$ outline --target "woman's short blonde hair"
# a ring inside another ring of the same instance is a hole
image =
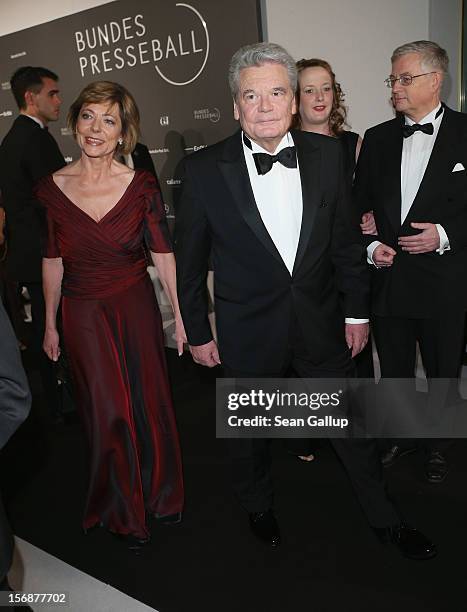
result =
[[[125,87],[117,83],[108,81],[96,81],[88,84],[81,92],[70,108],[67,119],[68,126],[75,134],[80,111],[85,104],[95,103],[100,104],[108,104],[110,107],[116,104],[118,108],[122,125],[122,133],[121,137],[123,141],[122,145],[119,144],[116,152],[120,154],[130,154],[134,149],[137,143],[140,131],[140,116],[138,108],[134,98]]]

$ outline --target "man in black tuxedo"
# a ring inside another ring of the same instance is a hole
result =
[[[22,366],[17,342],[12,328],[4,309],[0,300],[0,439],[0,450],[28,415],[31,401],[27,380]],[[14,545],[12,533],[0,497],[0,591],[9,590],[7,575],[11,565]]]
[[[464,323],[467,304],[467,283],[463,281],[467,264],[467,116],[447,108],[440,100],[442,83],[448,67],[448,58],[444,49],[429,41],[417,41],[397,48],[392,55],[392,72],[386,83],[392,90],[393,105],[399,116],[367,131],[359,159],[355,183],[355,200],[359,210],[374,210],[378,236],[367,237],[369,259],[373,264],[372,323],[383,376],[393,378],[413,378],[415,373],[416,347],[418,343],[428,379],[442,378],[457,381],[464,347]],[[445,453],[448,441],[432,439],[429,443],[425,471],[427,479],[433,483],[441,482],[449,471]],[[414,443],[397,442],[383,457],[383,464],[390,465],[400,456],[414,449]],[[440,405],[450,397],[440,395]]]
[[[0,188],[6,213],[8,250],[5,264],[7,279],[27,288],[31,301],[33,333],[32,346],[40,363],[42,380],[49,409],[54,416],[59,410],[57,386],[52,364],[41,350],[45,323],[45,309],[42,288],[41,216],[42,212],[33,192],[35,183],[41,178],[57,170],[66,164],[54,138],[47,130],[48,122],[58,120],[61,102],[57,75],[47,69],[38,67],[21,67],[11,77],[11,88],[19,109],[19,114],[0,146]]]
[[[296,72],[295,62],[283,48],[271,43],[261,43],[241,48],[232,58],[229,73],[235,116],[242,130],[223,141],[186,158],[181,199],[176,221],[176,247],[180,305],[193,359],[210,368],[222,362],[227,377],[281,377],[291,367],[299,377],[351,376],[353,368],[351,356],[361,351],[368,337],[367,309],[368,281],[358,228],[351,225],[339,142],[333,139],[305,132],[288,132],[295,106]],[[435,548],[422,534],[403,525],[386,495],[374,441],[336,439],[331,441],[344,463],[369,522],[382,537],[393,540],[409,558],[428,558],[435,555]],[[268,439],[243,440],[229,440],[234,489],[243,507],[248,511],[252,533],[274,547],[280,543],[279,528],[273,512],[273,498]],[[210,254],[214,271],[215,304],[219,351],[208,321],[208,300],[205,286]],[[341,308],[340,291],[345,295],[345,314]]]

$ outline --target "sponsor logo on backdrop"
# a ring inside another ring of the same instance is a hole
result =
[[[27,54],[27,52],[26,51],[23,51],[13,54],[10,55],[10,59],[15,59],[26,56]]]
[[[196,110],[193,111],[194,119],[197,120],[209,120],[214,123],[217,123],[220,119],[220,110],[215,106],[212,110],[208,108]]]
[[[175,179],[171,178],[173,179],[167,179],[166,181],[167,185],[172,186],[182,185],[181,184],[181,180],[179,179]]]
[[[66,163],[71,163],[73,161],[73,157],[69,156],[67,156],[63,159],[65,159]]]
[[[195,145],[191,147],[186,147],[183,149],[187,152],[195,152],[202,149],[207,147],[209,145],[203,144],[201,145]]]
[[[158,148],[156,149],[149,149],[149,153],[152,155],[161,154],[165,154],[170,152],[170,149],[168,148]]]
[[[152,32],[155,27],[151,22],[151,33],[142,13],[75,31],[74,35],[81,78],[93,76],[152,63],[159,77],[171,85],[180,86],[187,85],[197,79],[204,70],[209,54],[209,34],[206,21],[200,12],[190,4],[178,2],[167,6],[158,26],[164,31]]]
[[[168,126],[169,124],[169,117],[167,116],[161,116],[159,122],[161,126]]]
[[[9,81],[1,83],[1,89],[4,91],[9,90],[11,89],[11,85]]]
[[[60,130],[61,135],[64,136],[72,136],[73,134],[72,129],[68,127],[62,127]]]
[[[11,117],[13,114],[14,113],[10,110],[6,110],[1,112],[0,113],[0,117]]]

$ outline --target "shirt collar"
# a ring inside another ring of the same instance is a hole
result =
[[[442,112],[436,117],[437,114],[442,107],[441,101],[433,110],[419,121],[418,124],[422,125],[426,123],[433,123],[439,120],[440,122],[443,112]],[[412,120],[407,116],[405,116],[405,121],[406,125],[414,125],[416,122]]]
[[[271,153],[263,148],[252,140],[242,131],[242,141],[244,149],[248,150],[252,153],[260,152],[262,153],[266,153],[270,155],[276,155],[280,151],[285,148],[291,146],[295,146],[292,138],[290,132],[288,132],[284,135],[276,149],[273,153]],[[245,138],[250,145],[251,143],[251,149],[245,142]]]
[[[29,115],[30,114],[24,113],[20,113],[27,117],[31,119],[37,123],[41,128],[43,128],[45,127],[42,121],[37,118],[37,117]]]

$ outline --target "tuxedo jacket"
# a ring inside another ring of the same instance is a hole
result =
[[[207,317],[208,305],[205,287],[209,256],[213,265],[216,321],[221,361],[229,368],[247,372],[280,372],[285,363],[290,346],[292,324],[298,325],[315,363],[320,364],[346,351],[344,317],[366,318],[368,314],[368,279],[358,227],[350,222],[348,197],[340,142],[329,137],[294,131],[292,135],[297,151],[303,199],[302,225],[293,272],[289,272],[263,223],[255,201],[244,156],[241,132],[186,158],[181,196],[176,222],[176,244],[178,291],[182,314],[190,345],[201,345],[213,338]]]
[[[0,187],[3,203],[6,213],[8,248],[6,263],[6,272],[11,280],[27,282],[36,282],[41,280],[41,274],[43,222],[41,206],[33,194],[34,185],[41,178],[65,166],[65,161],[53,136],[30,118],[20,114],[16,119],[0,146]]]
[[[401,226],[401,160],[403,139],[402,130],[404,118],[398,117],[370,129],[366,132],[358,162],[354,186],[354,202],[359,213],[374,210],[378,236],[365,236],[365,243],[369,244],[376,239],[392,247],[397,253],[391,267],[377,269],[373,267],[372,292],[372,311],[379,316],[398,316],[414,318],[435,318],[450,309],[467,309],[467,283],[464,278],[467,267],[467,115],[453,111],[445,106],[438,134],[423,179],[411,208],[403,224]],[[421,231],[410,227],[411,222],[441,223],[447,234],[452,249],[441,255],[434,251],[429,253],[410,255],[398,246],[398,237],[417,234]],[[455,166],[463,169],[453,173]]]
[[[29,412],[31,400],[27,380],[21,362],[17,341],[0,299],[0,436],[0,449],[4,446],[10,437],[25,419]],[[0,497],[0,583],[10,568],[13,549],[13,539],[9,525],[6,518],[4,509]]]

